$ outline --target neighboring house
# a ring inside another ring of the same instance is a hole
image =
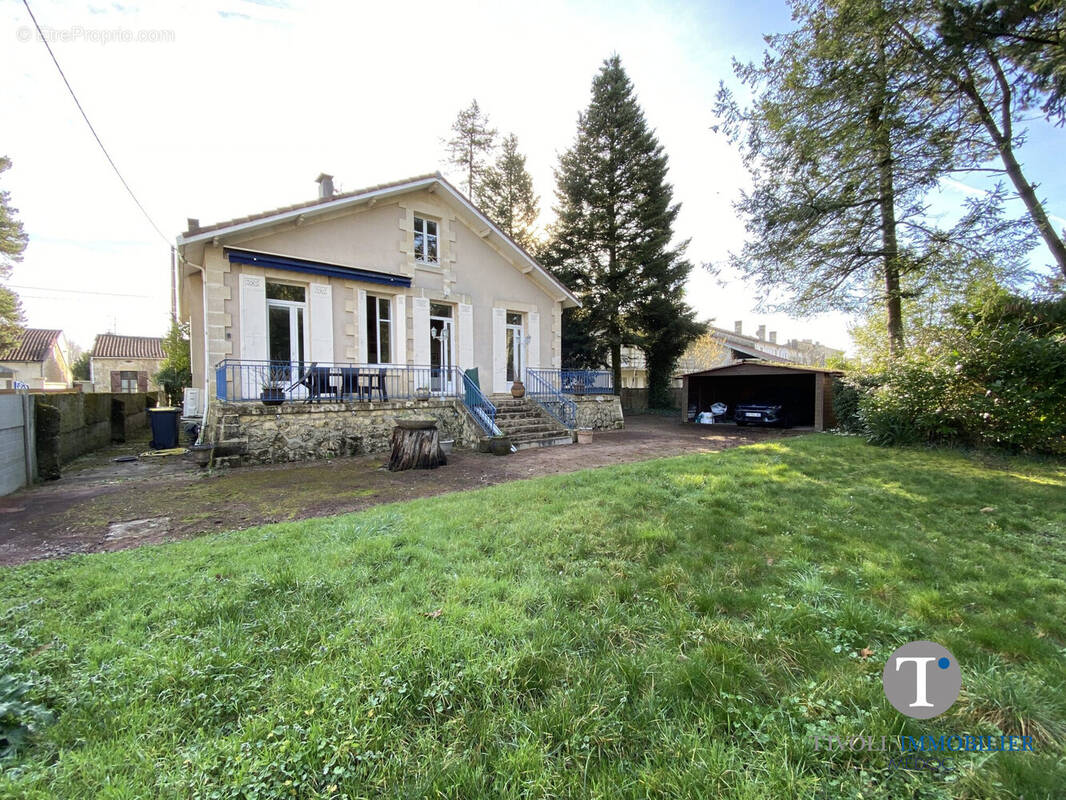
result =
[[[23,331],[19,344],[0,353],[0,366],[11,370],[12,376],[4,376],[5,385],[10,388],[13,381],[24,383],[31,389],[66,389],[71,387],[73,378],[69,357],[70,349],[62,330],[28,328]]]
[[[759,326],[755,336],[744,335],[742,321],[736,321],[733,331],[708,325],[708,334],[694,342],[679,359],[675,369],[673,385],[680,388],[682,375],[729,365],[741,360],[758,359],[765,361],[819,367],[825,367],[828,360],[842,357],[845,352],[810,340],[792,339],[782,343],[777,342],[777,331],[771,331],[767,335],[765,326]],[[622,347],[622,388],[648,388],[644,353],[638,347]]]
[[[95,392],[137,393],[154,392],[160,388],[153,378],[159,370],[165,357],[161,338],[99,334],[95,340],[90,358],[90,375]]]
[[[255,399],[260,388],[247,384],[252,364],[282,364],[286,380],[297,376],[310,364],[324,364],[426,367],[428,389],[446,391],[437,381],[454,382],[459,369],[477,367],[483,392],[504,394],[527,367],[559,368],[561,360],[561,310],[580,305],[571,293],[438,173],[335,195],[331,175],[318,176],[319,192],[316,200],[206,226],[190,218],[189,229],[178,238],[181,314],[190,324],[193,385],[204,387],[208,398],[217,398],[216,375],[227,375],[221,399]],[[244,369],[239,378],[217,367],[222,362]]]

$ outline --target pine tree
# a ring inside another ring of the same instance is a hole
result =
[[[13,264],[21,261],[29,239],[24,231],[21,221],[17,217],[17,209],[10,206],[10,196],[8,191],[0,191],[0,279],[6,280],[10,277]],[[20,340],[24,324],[24,316],[20,300],[14,292],[5,286],[0,286],[0,350],[15,346]],[[10,158],[0,155],[0,175],[11,167]]]
[[[564,321],[563,357],[568,363],[586,365],[610,361],[616,387],[621,387],[621,347],[636,344],[645,349],[651,404],[665,404],[672,368],[691,340],[702,331],[682,297],[682,287],[693,266],[683,258],[688,241],[673,245],[673,228],[680,206],[672,203],[673,189],[667,181],[668,159],[646,120],[617,54],[606,60],[593,82],[589,108],[580,115],[575,143],[561,158],[556,174],[557,218],[543,259],[583,302],[583,308],[568,313]]]
[[[991,151],[999,157],[1003,169],[1024,205],[1032,224],[1052,255],[1062,276],[1066,278],[1066,240],[1055,228],[1034,184],[1027,179],[1016,152],[1027,136],[1022,123],[1034,106],[1040,106],[1050,122],[1066,122],[1066,5],[1048,0],[998,0],[989,3],[972,0],[939,0],[939,15],[916,20],[896,19],[891,29],[903,47],[909,49],[924,72],[925,93],[944,106],[960,109],[956,124],[967,129],[977,125]],[[989,169],[973,158],[967,167]]]
[[[794,32],[768,37],[769,50],[761,63],[736,67],[739,77],[753,89],[753,106],[742,110],[723,89],[717,108],[752,174],[753,188],[737,203],[750,235],[742,252],[731,257],[734,266],[769,294],[785,295],[778,307],[794,313],[815,313],[834,308],[854,312],[883,307],[890,350],[898,355],[904,348],[903,298],[913,293],[931,271],[950,271],[971,258],[1018,260],[1026,242],[1017,226],[1001,217],[1002,192],[971,203],[965,215],[948,231],[926,215],[926,198],[943,177],[962,165],[989,158],[991,151],[953,106],[932,99],[923,69],[895,34],[897,24],[910,24],[929,7],[921,0],[793,0]]]
[[[460,111],[451,127],[452,139],[442,140],[447,150],[450,163],[465,173],[465,189],[468,197],[480,204],[481,181],[487,159],[494,147],[497,131],[489,126],[489,119],[481,111],[475,98],[468,108]]]
[[[538,199],[533,190],[532,179],[526,168],[526,159],[518,150],[518,140],[513,133],[503,139],[495,164],[484,172],[480,195],[480,207],[500,228],[522,247],[529,249],[534,243],[532,231],[538,214]]]

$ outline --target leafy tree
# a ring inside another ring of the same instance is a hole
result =
[[[768,37],[769,50],[760,64],[735,65],[738,76],[755,94],[751,108],[742,108],[728,90],[722,88],[716,108],[731,138],[739,143],[754,186],[737,203],[750,235],[743,251],[730,257],[734,266],[769,294],[783,296],[776,307],[795,313],[815,313],[834,308],[852,312],[883,306],[890,352],[898,355],[904,348],[903,302],[908,281],[917,288],[926,274],[956,270],[973,258],[1019,259],[1025,241],[1016,224],[1002,218],[1002,191],[969,202],[964,216],[949,230],[940,229],[927,215],[926,195],[959,163],[988,158],[987,148],[959,123],[958,110],[930,99],[910,48],[895,35],[895,26],[927,11],[920,0],[855,0],[843,4],[826,0],[792,0],[795,31]]]
[[[635,99],[633,87],[616,54],[605,61],[593,82],[591,103],[579,117],[575,143],[561,158],[556,174],[557,220],[542,258],[582,301],[584,307],[566,316],[563,359],[569,364],[609,355],[615,386],[621,386],[621,347],[636,344],[645,350],[651,401],[666,404],[666,388],[678,357],[702,329],[680,294],[692,266],[683,257],[687,242],[673,245],[673,226],[680,206],[672,202],[673,191],[667,179],[668,160]],[[576,341],[584,346],[579,350],[568,350]]]
[[[1039,301],[1011,294],[995,285],[983,287],[972,298],[951,308],[938,332],[938,340],[921,352],[913,351],[881,372],[849,376],[845,392],[853,409],[844,409],[847,427],[866,433],[871,442],[884,445],[922,443],[963,444],[1066,455],[1066,299]]]
[[[6,191],[0,191],[0,279],[6,280],[10,277],[13,265],[21,261],[28,242],[28,237],[21,222],[17,217],[17,209],[10,205],[10,194]],[[18,344],[24,324],[24,316],[20,300],[13,291],[5,286],[0,286],[0,349],[5,349]],[[5,156],[0,156],[0,176],[11,167],[11,160]]]
[[[80,351],[73,360],[71,367],[74,380],[91,380],[91,353],[88,351]]]
[[[469,107],[460,111],[451,127],[452,138],[442,140],[447,150],[450,163],[464,172],[466,176],[465,187],[468,197],[480,203],[481,182],[485,168],[485,164],[494,147],[497,131],[489,126],[489,119],[481,111],[476,99],[473,99]]]
[[[534,243],[532,231],[538,214],[538,199],[534,192],[532,179],[527,170],[525,157],[518,151],[518,140],[513,133],[503,139],[495,164],[484,172],[480,195],[481,207],[492,220],[517,243],[528,250]]]
[[[921,82],[932,101],[945,107],[958,109],[958,125],[969,129],[975,124],[983,132],[985,146],[975,152],[982,155],[989,146],[1001,161],[1004,170],[1025,206],[1032,223],[1050,251],[1060,272],[1066,277],[1066,243],[1053,226],[1033,184],[1026,178],[1016,152],[1025,140],[1025,129],[1019,124],[1028,110],[1039,104],[1049,119],[1062,122],[1066,116],[1066,5],[1045,0],[981,0],[938,0],[939,18],[895,19],[891,29],[902,45],[910,50],[925,72]],[[972,152],[969,161],[959,166],[981,170],[981,159]]]
[[[166,357],[155,377],[156,382],[163,387],[171,404],[176,404],[181,399],[184,388],[192,385],[190,344],[188,325],[172,320],[170,328],[162,343],[163,350]]]
[[[721,340],[710,331],[706,331],[691,343],[683,355],[686,361],[686,369],[693,371],[705,370],[721,364],[726,360],[726,349]],[[710,320],[703,325],[710,326]]]

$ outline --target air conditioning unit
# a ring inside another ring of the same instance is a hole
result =
[[[183,417],[197,417],[202,416],[204,412],[203,397],[203,390],[200,388],[193,388],[189,387],[184,389],[183,396]]]

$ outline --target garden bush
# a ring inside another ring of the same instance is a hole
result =
[[[872,443],[884,445],[926,443],[960,444],[1066,455],[1066,300],[1038,302],[998,290],[984,293],[970,304],[954,308],[940,345],[896,361],[886,373],[850,376],[842,385],[841,396],[834,401],[842,429],[863,431]]]

